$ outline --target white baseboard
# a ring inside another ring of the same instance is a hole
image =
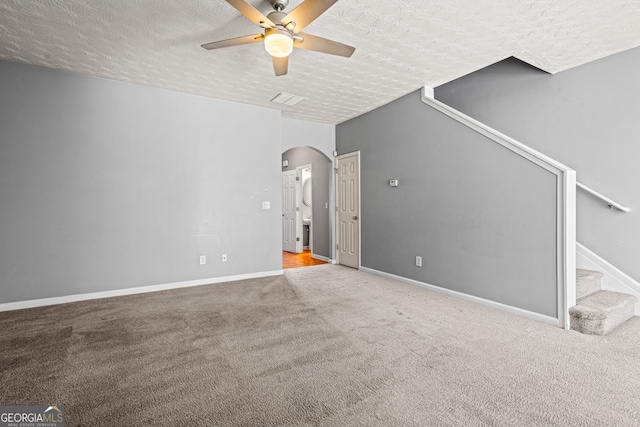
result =
[[[14,302],[0,304],[0,312],[4,311],[17,310],[45,306],[74,302],[104,298],[162,291],[166,290],[197,286],[228,282],[281,275],[283,274],[283,270],[270,271],[244,274],[189,281],[122,289],[116,290],[64,296]]]
[[[640,284],[613,265],[581,244],[576,242],[576,248],[577,258],[576,260],[577,268],[599,271],[603,273],[603,277],[601,281],[601,288],[605,290],[629,294],[640,298]],[[637,302],[635,310],[636,316],[640,316],[640,302]]]
[[[337,264],[337,261],[328,257],[323,256],[315,254],[312,253],[311,256],[312,258],[327,262],[328,263],[333,265]]]
[[[312,253],[311,256],[311,258],[327,262],[327,263],[331,263],[332,260],[330,258]]]
[[[360,271],[366,272],[395,280],[415,286],[451,296],[457,298],[476,303],[497,309],[554,326],[559,327],[563,327],[560,323],[559,319],[533,312],[504,304],[463,293],[432,285],[403,277],[380,271],[365,267],[360,267]]]

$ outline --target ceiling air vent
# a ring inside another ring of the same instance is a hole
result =
[[[280,93],[272,99],[271,98],[270,102],[289,106],[295,106],[306,98],[301,97],[290,94],[284,93]]]

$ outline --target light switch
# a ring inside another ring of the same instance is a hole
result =
[[[263,210],[269,210],[270,208],[270,201],[264,201],[263,200],[262,205]]]

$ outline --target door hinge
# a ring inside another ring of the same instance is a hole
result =
[[[300,181],[300,177],[296,177],[296,181]]]
[[[336,249],[339,249],[339,245],[337,243],[336,245]]]
[[[297,236],[296,241],[300,241],[300,238],[298,237]]]
[[[296,207],[296,211],[300,211],[300,207]]]

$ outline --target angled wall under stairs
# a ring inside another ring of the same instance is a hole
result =
[[[637,238],[640,234],[640,215],[635,214],[640,204],[640,194],[637,190],[640,176],[637,160],[640,155],[640,144],[630,142],[640,140],[640,128],[634,118],[640,117],[640,105],[637,101],[640,90],[640,46],[552,75],[546,73],[514,58],[510,58],[435,88],[435,99],[573,168],[577,173],[577,180],[632,209],[630,213],[609,210],[605,203],[583,191],[577,192],[577,240],[585,244],[636,281],[640,283],[640,245]],[[603,288],[607,289],[605,273]]]

